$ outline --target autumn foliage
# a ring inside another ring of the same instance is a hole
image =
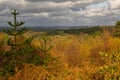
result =
[[[62,33],[62,35],[51,35],[43,32],[39,32],[29,31],[24,34],[18,38],[16,40],[21,41],[20,37],[24,38],[28,38],[29,36],[33,36],[33,41],[32,39],[31,44],[27,45],[27,46],[31,46],[35,50],[31,51],[30,50],[31,54],[27,54],[27,56],[18,56],[21,60],[21,58],[25,60],[28,58],[28,62],[22,62],[23,65],[21,69],[17,70],[16,68],[16,73],[13,75],[8,75],[8,80],[119,80],[120,78],[120,51],[120,40],[119,36],[114,36],[114,31],[110,32],[109,30],[105,29],[104,28],[102,32],[96,32],[92,34],[82,33],[76,34],[72,34]],[[2,32],[1,34],[0,32],[0,52],[7,52],[11,51],[11,48],[7,43],[9,39],[9,36]],[[0,80],[3,80],[3,77],[1,73],[2,72],[2,68],[0,68]],[[22,49],[26,50],[26,46],[26,45],[22,46],[17,49],[23,50]],[[4,59],[2,53],[0,53],[0,58],[1,56],[0,60]],[[0,61],[0,66],[4,64]],[[8,58],[11,59],[11,57]],[[29,62],[30,59],[31,62]]]

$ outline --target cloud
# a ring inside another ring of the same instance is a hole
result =
[[[107,1],[110,3],[110,8],[113,9],[120,9],[120,0],[111,0]]]
[[[42,13],[27,13],[20,15],[24,17],[26,16],[29,17],[31,16],[34,17],[45,17],[45,18],[49,17],[49,14],[44,12]]]
[[[26,1],[30,1],[30,2],[49,2],[49,1],[52,1],[52,2],[67,2],[67,1],[71,1],[74,2],[74,1],[79,1],[79,0],[26,0]],[[81,0],[80,0],[81,1]],[[83,0],[82,1],[83,1]]]
[[[58,25],[93,25],[93,24],[95,25],[102,24],[111,25],[114,21],[119,19],[118,15],[120,15],[120,0],[0,0],[0,22],[4,22],[2,21],[8,20],[9,16],[10,17],[12,16],[10,14],[13,9],[17,9],[21,14],[18,16],[22,18],[18,18],[27,20],[29,25],[45,25],[49,26],[49,25],[53,26]],[[4,18],[5,20],[3,20]],[[35,24],[32,24],[33,23]]]
[[[49,2],[50,1],[60,3],[61,2],[65,2],[69,1],[74,2],[78,1],[82,2],[86,1],[84,2],[96,2],[94,3],[104,1],[106,0],[27,0],[25,1],[34,2]]]

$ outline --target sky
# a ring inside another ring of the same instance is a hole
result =
[[[13,11],[15,9],[21,13],[18,16],[17,20],[21,21],[25,21],[26,23],[24,26],[45,26],[82,26],[86,26],[111,25],[115,25],[115,22],[119,20],[120,20],[120,0],[0,0],[0,26],[8,26],[7,21],[13,21],[13,16],[11,15],[11,11]]]

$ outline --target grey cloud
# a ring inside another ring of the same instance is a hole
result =
[[[9,9],[11,10],[15,8],[18,10],[19,10],[25,13],[34,13],[47,12],[56,12],[68,10],[73,4],[68,2],[69,3],[62,3],[64,4],[60,3],[46,2],[41,2],[43,3],[38,2],[40,3],[34,3],[30,2],[28,3],[27,1],[25,5],[12,3],[8,4],[9,3],[2,3],[1,7],[2,6],[5,6],[1,9],[3,10],[7,7],[11,8]]]
[[[50,2],[48,1],[57,2],[65,2],[70,1],[74,2],[75,1],[80,1],[78,0],[27,0],[25,1],[36,2]],[[82,1],[83,1],[84,0],[82,0]]]
[[[114,22],[120,18],[119,14],[120,16],[119,0],[116,0],[119,2],[115,2],[115,0],[31,0],[26,0],[23,5],[23,3],[16,4],[15,2],[11,2],[6,0],[5,2],[0,3],[0,17],[2,16],[2,18],[0,18],[0,21],[1,23],[5,22],[1,19],[7,20],[11,16],[10,13],[15,7],[21,13],[20,16],[22,18],[19,18],[27,21],[27,25],[32,26],[30,25],[42,26],[40,25],[44,26],[46,25],[47,26],[64,25],[74,26],[75,25],[98,25],[103,24],[110,25]],[[109,6],[103,6],[103,3],[101,2],[108,2],[107,5]],[[102,3],[102,5],[97,5],[100,3]],[[12,0],[10,1],[15,1],[13,0]]]
[[[93,1],[89,0],[27,0],[25,1],[34,2],[50,2],[48,1],[57,2],[65,2],[70,1],[74,2],[79,1],[90,1],[95,3],[103,1],[107,1],[105,0],[91,0]]]

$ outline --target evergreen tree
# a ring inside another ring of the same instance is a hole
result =
[[[47,33],[44,33],[42,38],[41,41],[41,45],[38,47],[39,49],[42,53],[44,55],[42,60],[40,61],[39,59],[39,63],[41,63],[41,65],[46,65],[50,63],[59,59],[59,57],[52,57],[52,55],[48,52],[52,49],[52,45],[47,46],[49,45],[48,44],[50,41],[50,39],[47,35]]]
[[[8,24],[12,27],[9,29],[4,30],[4,32],[14,37],[12,38],[14,39],[9,39],[7,43],[8,45],[12,47],[12,51],[17,49],[16,48],[16,47],[22,45],[29,44],[31,42],[32,38],[29,38],[24,41],[20,43],[17,43],[17,36],[21,35],[27,32],[29,30],[25,28],[21,28],[19,29],[17,28],[21,26],[26,22],[21,21],[17,21],[17,16],[19,13],[19,11],[18,13],[15,9],[14,12],[10,13],[14,16],[14,23],[13,23],[10,21],[8,21]]]
[[[117,21],[116,24],[116,28],[119,29],[120,29],[120,21]]]
[[[118,24],[120,27],[120,21],[117,21],[116,23],[116,27]]]
[[[21,21],[17,21],[17,15],[20,13],[15,10],[11,13],[14,17],[14,21],[13,23],[10,21],[8,21],[8,24],[12,27],[8,29],[4,29],[4,32],[7,33],[7,34],[12,36],[7,42],[8,45],[11,46],[12,50],[8,51],[4,51],[0,52],[0,60],[1,58],[0,63],[0,75],[1,75],[5,78],[3,79],[2,80],[6,79],[4,80],[8,80],[9,75],[14,75],[18,70],[23,68],[24,67],[24,63],[32,63],[31,56],[35,50],[33,47],[29,46],[22,48],[18,48],[22,45],[27,45],[31,43],[32,39],[31,37],[28,38],[20,42],[18,41],[17,37],[27,32],[29,30],[25,28],[18,28],[21,26],[26,22]]]

